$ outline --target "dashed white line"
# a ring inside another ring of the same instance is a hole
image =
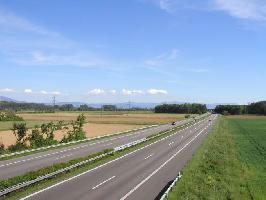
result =
[[[142,185],[147,181],[155,174],[167,164],[174,158],[182,151],[192,142],[205,130],[201,130],[196,136],[194,136],[192,140],[191,140],[187,143],[178,151],[173,155],[166,161],[155,170],[147,177],[143,180],[131,190],[119,200],[125,200],[127,198]]]
[[[167,145],[171,146],[174,142],[171,142]]]
[[[144,160],[145,160],[151,157],[152,156],[154,155],[152,154],[150,154],[150,155],[144,158]]]
[[[92,190],[93,190],[99,187],[105,183],[111,180],[117,176],[112,176],[114,177],[111,177],[108,179],[100,183],[92,188]]]

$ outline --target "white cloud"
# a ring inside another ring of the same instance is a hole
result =
[[[25,66],[32,65],[52,66],[57,65],[79,67],[107,67],[106,63],[103,59],[89,51],[81,48],[79,44],[64,37],[59,33],[51,31],[41,26],[37,25],[22,17],[17,16],[9,12],[0,10],[0,40],[1,46],[0,53],[6,58],[8,62],[13,62],[17,64]]]
[[[0,92],[14,92],[14,90],[9,88],[3,88],[5,89],[0,89]]]
[[[168,92],[166,90],[158,89],[149,89],[147,92],[147,93],[153,95],[162,94],[166,95],[164,94],[168,94]]]
[[[165,63],[176,59],[179,51],[176,49],[172,49],[171,51],[167,52],[164,53],[154,58],[146,60],[147,61],[144,61],[145,64],[151,66],[159,66],[165,64],[167,64]]]
[[[55,32],[50,31],[45,29],[44,27],[38,26],[32,23],[26,19],[19,17],[9,12],[6,12],[2,10],[0,10],[0,25],[3,26],[13,28],[20,30],[29,31],[27,32],[32,32],[43,35],[48,36],[59,36],[59,34]]]
[[[24,92],[30,94],[28,93],[32,93],[32,89],[25,89]]]
[[[228,13],[232,16],[237,18],[253,20],[262,21],[266,20],[266,2],[263,0],[214,0],[214,4],[216,9],[219,10],[224,11]]]
[[[115,90],[110,90],[109,92],[114,95],[118,92]]]
[[[40,93],[46,95],[59,95],[62,93],[57,91],[48,92],[44,90],[41,90]]]
[[[89,53],[83,53],[79,52],[75,53],[70,53],[63,52],[65,53],[50,54],[43,52],[39,51],[35,51],[33,52],[29,52],[26,56],[26,60],[25,57],[21,58],[15,59],[15,62],[22,65],[48,65],[69,66],[77,66],[81,67],[100,66],[104,66],[105,64],[104,62],[89,55]]]
[[[62,92],[54,91],[50,93],[53,95],[60,95],[61,93]]]
[[[123,95],[129,95],[127,96],[132,95],[140,95],[145,93],[141,90],[134,90],[136,89],[132,90],[123,89],[122,92]]]
[[[101,95],[105,93],[106,92],[102,89],[97,88],[95,89],[94,89],[88,92],[90,95]]]
[[[48,92],[43,90],[39,92],[42,94],[48,94]]]
[[[157,5],[161,9],[166,12],[170,14],[174,14],[178,12],[178,10],[183,9],[191,9],[205,11],[223,11],[236,18],[243,19],[259,21],[266,21],[266,0],[145,0],[151,2]]]

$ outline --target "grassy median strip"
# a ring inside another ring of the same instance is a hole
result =
[[[186,199],[259,199],[266,199],[265,182],[266,184],[266,172],[265,147],[266,137],[265,133],[266,129],[266,121],[262,122],[237,120],[234,120],[222,117],[211,134],[207,138],[199,150],[188,164],[188,166],[184,169],[182,178],[174,188],[167,199],[169,200]]]
[[[68,171],[64,173],[58,175],[52,178],[47,179],[40,182],[24,188],[20,191],[13,192],[6,196],[7,199],[17,199],[39,190],[48,186],[55,183],[59,182],[63,180],[81,173],[94,168],[107,162],[113,160],[133,151],[145,146],[173,134],[177,131],[186,127],[190,125],[188,124],[182,127],[178,127],[174,128],[169,131],[165,131],[155,135],[146,141],[131,147],[125,149],[121,151],[116,152],[97,160],[95,160],[77,168]],[[101,154],[112,151],[107,149],[106,151],[92,155],[86,157],[73,160],[66,163],[56,164],[50,167],[45,168],[37,171],[27,173],[21,176],[16,177],[0,182],[0,189],[2,190],[9,187],[24,181],[28,181],[43,175],[53,172],[62,168],[67,167],[74,164]]]

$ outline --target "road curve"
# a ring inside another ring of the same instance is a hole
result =
[[[108,163],[56,184],[28,196],[22,199],[32,199],[44,200],[48,199],[53,200],[70,200],[74,199],[85,200],[89,199],[92,200],[119,200],[117,199],[124,200],[138,200],[142,199],[149,200],[155,199],[159,197],[161,192],[177,175],[200,145],[209,132],[216,120],[217,116],[213,115],[205,120],[195,125],[178,132],[173,135],[128,154]]]
[[[96,153],[108,148],[112,148],[140,139],[144,138],[150,135],[158,133],[169,129],[175,127],[169,124],[166,124],[155,127],[145,129],[132,132],[125,134],[110,137],[84,143],[73,145],[66,147],[37,153],[26,156],[23,156],[18,158],[0,161],[0,180],[2,180],[21,175],[27,172],[36,170],[53,165],[53,164],[58,163],[66,162],[73,159],[89,155],[90,154]],[[189,120],[183,120],[177,122],[175,126],[181,125],[187,122]]]

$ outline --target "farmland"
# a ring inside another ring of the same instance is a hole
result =
[[[266,121],[265,117],[253,116],[235,116],[233,117],[223,117],[213,132],[208,138],[198,152],[188,164],[183,173],[184,175],[171,194],[169,199],[173,200],[176,199],[265,199],[266,197],[265,185],[266,179]]]
[[[108,134],[142,127],[153,124],[162,124],[180,120],[184,119],[184,115],[174,114],[155,114],[151,112],[101,112],[94,111],[90,112],[84,112],[86,118],[86,122],[84,129],[88,138],[91,137]],[[19,116],[23,117],[29,129],[37,125],[38,125],[52,121],[57,121],[62,120],[67,123],[71,121],[76,119],[81,112],[58,112],[54,113],[20,113]],[[11,129],[13,124],[12,120],[7,122],[0,122],[0,142],[7,146],[15,143],[16,139],[12,133]],[[58,141],[62,139],[65,133],[64,131],[56,131],[55,137]]]

